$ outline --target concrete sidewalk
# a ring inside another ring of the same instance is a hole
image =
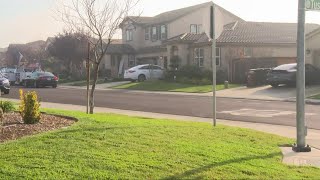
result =
[[[311,153],[295,153],[289,148],[281,148],[283,155],[283,162],[287,164],[292,165],[304,166],[309,165],[313,166],[320,167],[320,130],[309,129],[308,131],[307,142],[313,149]],[[238,127],[256,130],[262,132],[268,133],[290,138],[296,138],[296,129],[295,127],[276,125],[235,121],[223,120],[218,120],[218,124],[226,125],[229,126]],[[97,107],[95,109],[95,113],[110,113],[150,118],[167,119],[183,121],[204,122],[208,123],[212,123],[212,119],[206,118],[202,118],[186,116],[172,115],[155,113],[135,111],[123,110],[107,108]],[[73,105],[42,102],[40,107],[47,108],[52,108],[59,109],[85,112],[87,107],[83,106]],[[10,100],[14,102],[20,102],[17,100]]]

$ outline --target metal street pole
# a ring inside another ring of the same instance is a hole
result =
[[[305,124],[305,16],[306,12],[305,10],[306,4],[305,0],[299,0],[298,11],[298,22],[297,45],[297,98],[296,111],[297,137],[297,144],[294,148],[293,146],[293,151],[298,152],[310,152],[311,148],[310,147],[306,147],[306,142],[307,128]]]
[[[89,106],[90,100],[89,92],[90,88],[90,44],[88,41],[88,56],[86,64],[87,72],[87,102],[86,109],[86,113],[89,114],[89,108],[90,104]]]
[[[212,5],[210,9],[210,28],[211,30],[210,35],[212,43],[212,59],[213,81],[213,85],[212,83],[213,89],[213,125],[215,126],[217,125],[216,114],[216,46],[215,29],[215,5]]]

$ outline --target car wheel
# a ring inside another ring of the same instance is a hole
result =
[[[53,88],[57,88],[57,84],[56,84],[51,87]]]
[[[143,75],[139,75],[138,80],[140,82],[142,82],[146,80],[146,76],[142,74]]]
[[[279,84],[275,83],[274,83],[270,84],[270,85],[275,88],[279,87]]]
[[[8,90],[4,90],[4,94],[9,94],[10,92],[9,88]]]

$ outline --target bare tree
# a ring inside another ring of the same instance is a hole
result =
[[[92,48],[92,52],[93,56],[90,60],[93,64],[93,84],[91,88],[90,95],[90,113],[93,114],[94,108],[94,95],[96,84],[98,79],[99,67],[112,41],[113,37],[116,33],[120,25],[137,4],[140,0],[75,0],[67,1],[63,0],[60,4],[61,5],[58,10],[58,14],[69,30],[75,32],[81,32],[87,35],[87,36]]]

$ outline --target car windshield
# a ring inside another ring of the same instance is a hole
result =
[[[274,70],[293,70],[297,68],[297,64],[283,64],[285,65],[281,65],[273,69]]]

